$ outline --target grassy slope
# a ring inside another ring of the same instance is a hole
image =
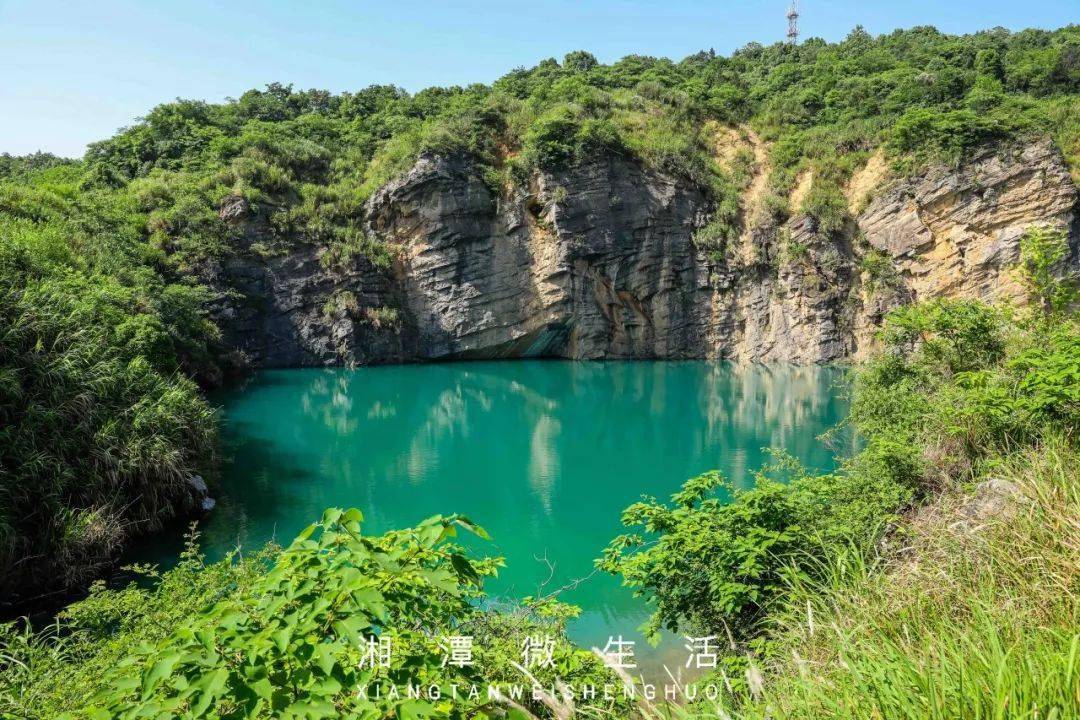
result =
[[[1007,456],[985,477],[1013,483],[1020,493],[997,511],[974,517],[971,496],[953,490],[906,521],[894,537],[895,549],[873,562],[854,552],[833,558],[819,582],[796,585],[784,608],[770,619],[777,643],[759,696],[744,709],[746,717],[801,718],[1067,718],[1080,708],[1080,453],[1073,442],[1054,437]]]

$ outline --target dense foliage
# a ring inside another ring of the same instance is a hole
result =
[[[212,454],[215,432],[211,413],[192,379],[215,371],[210,349],[217,331],[202,315],[205,291],[149,264],[141,230],[124,196],[79,187],[79,169],[70,164],[32,159],[22,167],[19,180],[0,184],[0,592],[7,600],[38,589],[72,586],[92,578],[133,530],[152,528],[184,508],[190,494],[186,481]]]
[[[787,459],[776,464],[792,478],[786,485],[761,477],[755,487],[724,502],[712,492],[723,480],[716,472],[689,481],[668,506],[650,498],[627,509],[622,521],[641,530],[615,539],[597,565],[617,574],[655,607],[649,631],[663,627],[737,637],[752,654],[729,657],[729,666],[745,669],[772,663],[779,683],[762,701],[760,687],[739,681],[743,710],[751,717],[1038,717],[1064,714],[1079,697],[1080,575],[1074,559],[1079,501],[1076,475],[1080,421],[1080,325],[1076,313],[1077,278],[1062,263],[1068,251],[1065,235],[1034,227],[1022,238],[1020,271],[1032,294],[1030,309],[1021,312],[965,300],[939,300],[903,307],[890,314],[883,330],[884,352],[856,370],[850,420],[867,444],[834,474],[810,476]],[[895,527],[920,499],[1004,474],[1037,505],[1038,514],[1016,517],[981,542],[970,538],[972,510],[933,521]],[[894,545],[911,543],[905,532],[919,536],[924,554],[895,556]],[[812,614],[834,630],[815,640]],[[939,584],[940,571],[949,583],[928,596],[922,583]],[[895,562],[894,574],[874,574],[869,567]]]
[[[53,632],[41,639],[7,626],[3,639],[13,671],[0,682],[0,712],[30,717],[113,718],[175,717],[254,718],[396,717],[403,718],[528,717],[525,712],[543,713],[546,705],[532,696],[533,681],[551,687],[557,677],[566,684],[612,682],[598,657],[565,641],[564,622],[575,610],[546,597],[510,612],[482,610],[483,578],[495,575],[501,559],[474,559],[451,541],[460,528],[486,537],[484,531],[460,516],[434,517],[415,527],[378,536],[362,535],[360,511],[330,509],[283,550],[270,549],[245,560],[233,558],[206,567],[192,545],[179,567],[156,577],[155,589],[96,590],[89,598],[63,611]],[[522,642],[529,637],[552,638],[551,665],[523,665]],[[450,637],[475,637],[469,664],[450,663]],[[624,699],[595,702],[596,714],[626,710]],[[487,684],[498,686],[505,698],[492,699]],[[514,684],[530,688],[522,695],[511,689]],[[409,697],[409,687],[418,687],[421,697]]]
[[[1080,158],[1077,94],[1080,89],[1080,30],[1072,26],[1053,32],[996,30],[955,38],[925,27],[874,38],[859,28],[838,45],[812,39],[797,46],[751,44],[726,58],[703,52],[680,61],[633,55],[605,66],[583,51],[514,71],[488,86],[430,88],[414,95],[383,85],[340,95],[273,84],[222,105],[183,100],[154,108],[141,123],[91,147],[84,163],[89,183],[126,189],[147,217],[146,232],[181,267],[231,250],[230,229],[217,218],[217,207],[227,195],[241,196],[265,211],[273,237],[262,249],[270,253],[298,239],[349,246],[370,243],[359,226],[364,202],[383,184],[412,165],[420,153],[464,154],[479,162],[496,192],[526,182],[533,169],[549,169],[611,153],[635,157],[661,171],[691,178],[713,191],[717,214],[712,236],[728,236],[739,223],[737,191],[745,181],[745,163],[717,163],[718,127],[752,125],[772,147],[769,207],[780,214],[801,209],[785,207],[799,171],[813,169],[816,184],[804,208],[828,227],[836,227],[845,204],[838,201],[840,184],[874,147],[885,146],[907,166],[936,157],[954,161],[980,145],[1029,134],[1052,134],[1070,159]]]
[[[794,583],[770,620],[770,652],[758,658],[765,679],[758,691],[733,702],[745,718],[1027,718],[1071,717],[1079,705],[1080,588],[1077,546],[1080,541],[1080,457],[1074,439],[1050,438],[997,460],[987,481],[1006,495],[996,505],[985,484],[975,491],[975,499],[950,494],[904,524],[892,552],[875,558],[846,551],[832,558],[815,581]]]

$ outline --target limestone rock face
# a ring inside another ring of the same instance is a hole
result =
[[[403,249],[399,280],[407,316],[417,329],[417,358],[481,358],[551,356],[593,359],[611,357],[701,357],[706,351],[700,332],[706,301],[707,269],[692,242],[692,233],[707,207],[703,194],[646,172],[626,159],[602,158],[559,175],[540,175],[531,193],[500,200],[487,188],[474,165],[425,157],[408,174],[380,191],[368,205],[371,233]]]
[[[246,228],[244,246],[235,256],[202,269],[202,279],[220,292],[212,314],[222,332],[223,345],[243,356],[242,364],[263,367],[294,367],[405,361],[411,357],[406,334],[400,328],[373,322],[361,309],[383,307],[397,296],[391,278],[365,258],[355,259],[344,268],[329,267],[321,260],[325,250],[305,243],[288,253],[263,257],[248,250],[251,242],[267,232],[264,221],[255,217]]]
[[[1077,189],[1057,150],[1048,141],[1017,149],[989,149],[957,170],[937,166],[923,176],[898,183],[871,201],[857,222],[869,245],[889,255],[902,280],[904,300],[919,300],[940,297],[960,297],[996,301],[1023,301],[1023,289],[1013,268],[1019,258],[1019,239],[1026,229],[1037,224],[1069,231],[1075,265],[1080,215]]]
[[[956,172],[939,166],[923,177],[900,183],[870,203],[858,222],[870,245],[889,254],[895,261],[916,298],[950,295],[988,299],[1020,299],[1020,286],[1007,270],[1019,259],[1019,237],[1031,224],[1042,224],[1068,230],[1076,218],[1077,191],[1055,150],[1047,142],[1012,152],[986,154]]]
[[[1058,152],[1047,142],[1015,150],[988,150],[960,168],[936,167],[917,177],[871,188],[887,176],[882,158],[876,155],[851,190],[853,212],[865,205],[844,233],[818,234],[811,217],[794,217],[781,227],[749,227],[731,252],[707,254],[694,245],[694,233],[708,221],[711,208],[706,192],[685,180],[665,176],[624,157],[602,156],[557,173],[538,173],[527,188],[507,192],[489,187],[480,168],[468,159],[427,156],[368,200],[363,216],[367,232],[393,249],[394,266],[380,269],[361,256],[339,265],[322,261],[325,249],[298,239],[289,253],[263,258],[247,251],[206,271],[210,284],[222,291],[215,315],[229,344],[260,366],[301,366],[508,357],[617,358],[730,358],[749,361],[829,362],[862,355],[872,347],[873,332],[889,308],[916,299],[955,295],[992,300],[1019,298],[1021,289],[1010,269],[1018,256],[1020,235],[1034,223],[1070,229],[1074,248],[1078,240],[1078,193]],[[266,230],[256,210],[225,203],[221,214],[242,225],[251,244]],[[891,264],[888,284],[871,280],[860,260],[871,249]]]
[[[855,272],[850,242],[825,240],[819,237],[810,218],[797,216],[783,227],[788,246],[806,248],[801,257],[776,258],[770,266],[776,268],[776,279],[762,278],[748,287],[744,285],[736,301],[745,307],[742,313],[746,330],[742,337],[734,338],[734,357],[744,360],[806,363],[825,362],[846,358],[853,351],[851,334],[848,330],[854,309],[850,299]],[[742,297],[753,298],[751,303],[739,302]]]

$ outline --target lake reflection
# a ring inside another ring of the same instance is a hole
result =
[[[479,551],[506,556],[507,567],[492,589],[497,596],[532,595],[550,572],[542,557],[556,566],[548,591],[592,572],[592,561],[619,530],[619,513],[643,494],[666,498],[689,477],[718,468],[739,488],[749,487],[768,447],[783,448],[813,468],[831,469],[832,453],[816,438],[846,414],[839,370],[813,367],[741,366],[700,362],[583,363],[550,360],[381,367],[352,370],[295,370],[262,372],[244,387],[215,398],[223,406],[223,472],[218,491],[219,505],[204,526],[204,542],[213,557],[240,543],[249,547],[274,537],[285,542],[330,506],[361,507],[372,532],[413,524],[432,514],[463,512],[490,531],[493,541],[476,545]],[[565,597],[585,609],[572,632],[581,643],[603,645],[609,633],[631,636],[648,611],[612,578],[596,574]],[[176,551],[162,546],[158,555]]]

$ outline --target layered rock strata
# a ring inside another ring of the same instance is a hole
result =
[[[782,226],[755,226],[749,211],[738,247],[722,253],[699,250],[693,238],[710,217],[707,193],[687,181],[665,176],[624,157],[604,156],[557,173],[538,173],[528,190],[506,192],[490,188],[480,167],[466,159],[423,156],[409,172],[384,187],[368,201],[363,218],[370,236],[388,244],[396,260],[382,269],[360,255],[341,265],[323,262],[324,248],[298,241],[288,253],[263,259],[245,251],[207,271],[222,298],[216,313],[229,345],[245,353],[255,365],[271,367],[377,363],[472,358],[554,357],[579,359],[728,358],[751,361],[828,362],[864,355],[873,345],[874,332],[888,309],[912,300],[946,296],[1002,300],[1022,296],[1014,270],[1021,233],[1034,224],[1068,230],[1075,264],[1078,236],[1078,192],[1059,153],[1047,142],[1016,149],[988,149],[959,168],[935,167],[916,177],[891,181],[881,155],[873,156],[849,188],[852,216],[843,232],[820,234],[812,218],[796,214]],[[257,211],[228,203],[222,206],[223,221],[243,224],[245,237],[257,239],[262,225]]]

